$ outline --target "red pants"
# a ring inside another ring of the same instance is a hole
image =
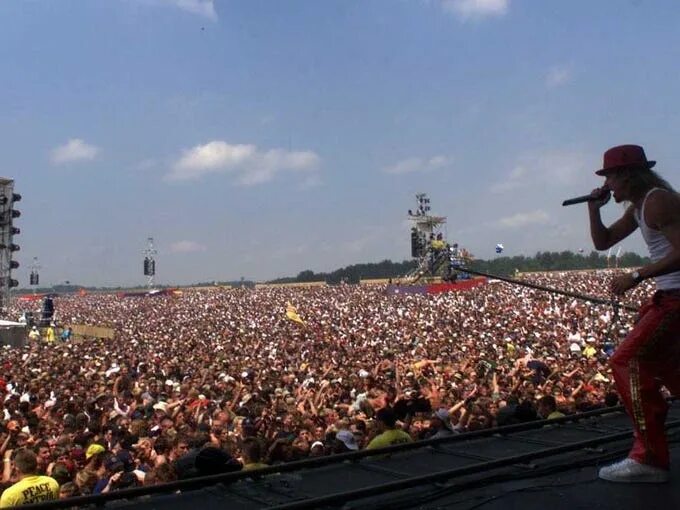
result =
[[[680,291],[658,291],[649,303],[641,307],[639,321],[611,357],[610,362],[617,388],[634,425],[634,444],[629,457],[639,462],[669,469],[669,453],[665,430],[665,422],[668,406],[660,391],[660,386],[665,386],[674,396],[680,396]]]

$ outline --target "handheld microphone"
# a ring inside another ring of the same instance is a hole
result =
[[[599,195],[594,197],[590,195],[586,195],[573,198],[563,201],[562,206],[566,206],[571,205],[593,201],[601,200],[608,196],[610,192],[609,190],[605,190]]]

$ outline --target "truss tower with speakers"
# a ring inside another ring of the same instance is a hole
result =
[[[19,249],[19,245],[14,243],[14,236],[20,233],[19,229],[15,224],[17,218],[22,214],[15,208],[15,204],[21,200],[21,195],[14,192],[14,180],[0,177],[0,311],[6,309],[9,305],[11,294],[11,289],[18,286],[18,281],[12,277],[12,271],[18,269],[19,265],[18,261],[14,260],[14,255]]]

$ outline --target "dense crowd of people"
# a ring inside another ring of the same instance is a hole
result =
[[[426,295],[399,294],[387,297],[384,286],[287,287],[187,290],[175,297],[126,298],[105,294],[56,297],[56,327],[83,324],[114,328],[115,339],[80,338],[35,332],[25,348],[3,348],[0,354],[3,369],[0,380],[0,453],[4,461],[0,507],[58,497],[92,494],[242,469],[248,470],[301,459],[413,441],[584,411],[618,403],[606,359],[633,324],[634,314],[598,304],[507,283],[491,281],[468,291]],[[524,279],[547,286],[606,298],[611,271],[529,274]],[[636,305],[651,293],[651,284],[641,285],[626,298]],[[33,305],[17,303],[11,314],[18,316]]]

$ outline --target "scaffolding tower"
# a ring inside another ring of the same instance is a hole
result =
[[[443,276],[448,271],[449,265],[449,247],[441,227],[446,224],[447,218],[443,216],[436,216],[431,214],[430,200],[426,193],[418,193],[416,196],[417,206],[415,210],[408,210],[408,219],[412,222],[411,233],[411,255],[416,261],[416,266],[407,276],[408,283],[414,283],[423,278]]]

